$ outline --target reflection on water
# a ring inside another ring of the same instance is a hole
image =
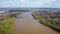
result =
[[[18,14],[16,18],[19,19],[24,18],[22,15],[24,14]]]
[[[18,15],[16,18],[20,19],[21,18],[25,18],[23,17]]]

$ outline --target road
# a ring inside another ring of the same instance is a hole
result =
[[[13,34],[59,34],[57,32],[41,24],[37,21],[35,20],[31,14],[31,12],[26,12],[22,14],[17,16],[16,22],[14,24]]]

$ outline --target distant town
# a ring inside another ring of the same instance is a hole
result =
[[[9,12],[20,11],[24,11],[22,10],[31,12],[34,11],[43,11],[54,12],[60,12],[60,8],[0,8],[0,13]]]

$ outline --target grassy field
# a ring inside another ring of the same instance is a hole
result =
[[[38,14],[37,12],[33,12],[32,15],[37,21],[38,19],[40,23],[45,25],[53,29],[58,32],[60,32],[60,24],[58,23],[54,23],[56,22],[54,21],[53,19],[51,23],[47,18],[46,20],[46,18],[39,15]]]
[[[13,27],[16,17],[17,14],[22,14],[18,12],[12,12],[10,13],[4,13],[0,15],[0,34],[12,34]]]

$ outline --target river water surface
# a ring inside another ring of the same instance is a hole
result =
[[[58,34],[58,33],[51,29],[41,24],[35,20],[31,14],[31,12],[26,12],[22,14],[17,16],[16,23],[15,21],[14,27],[13,34]]]

